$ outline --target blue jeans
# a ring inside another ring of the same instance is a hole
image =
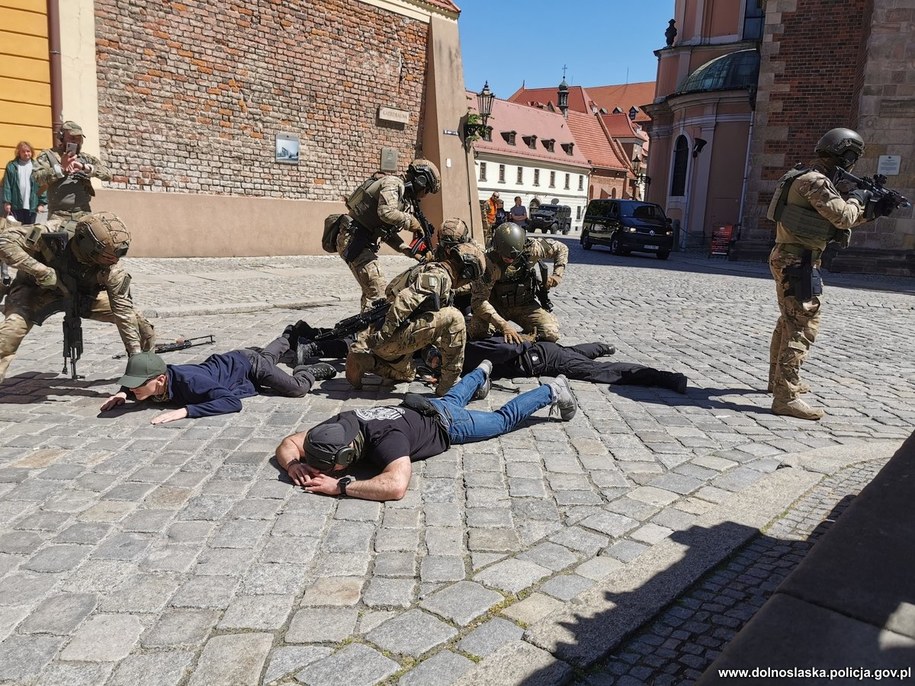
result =
[[[552,390],[547,384],[519,395],[495,412],[466,410],[465,406],[485,380],[483,370],[475,369],[466,375],[441,399],[430,399],[444,418],[452,444],[462,444],[490,439],[507,433],[538,410],[551,404],[552,400]]]

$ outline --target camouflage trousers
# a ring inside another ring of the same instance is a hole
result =
[[[555,316],[542,308],[536,303],[512,307],[501,307],[492,303],[498,314],[503,318],[509,321],[514,322],[522,327],[522,333],[535,336],[537,341],[557,342],[560,337],[559,324]],[[481,340],[500,333],[494,326],[478,317],[471,317],[468,332],[469,340]]]
[[[385,297],[386,282],[382,276],[376,252],[369,247],[364,248],[353,260],[347,261],[344,256],[350,241],[351,233],[348,228],[340,228],[337,239],[337,252],[346,263],[360,287],[362,293],[361,300],[361,310],[365,312],[376,299]]]
[[[384,342],[375,344],[372,339],[377,335],[373,329],[362,332],[351,347],[348,362],[352,361],[365,371],[370,371],[382,377],[398,381],[412,381],[416,374],[416,364],[414,354],[429,345],[437,346],[442,356],[441,373],[436,389],[436,395],[444,396],[460,377],[463,364],[466,333],[464,317],[460,311],[452,307],[445,307],[435,312],[427,312],[405,326]]]
[[[771,252],[769,260],[770,270],[775,281],[777,298],[780,314],[771,338],[770,349],[769,383],[775,399],[789,402],[800,397],[800,370],[818,333],[821,307],[821,296],[813,296],[810,301],[800,302],[793,294],[785,272],[786,268],[801,264],[800,256],[785,252],[777,244]],[[813,266],[819,268],[818,260]]]
[[[60,292],[52,289],[45,289],[30,285],[14,282],[6,298],[3,311],[5,319],[0,324],[0,382],[4,379],[22,341],[33,327],[33,317],[60,298]],[[117,324],[117,318],[111,309],[107,292],[102,291],[90,305],[87,318],[103,322]],[[153,350],[155,343],[155,335],[153,325],[135,310],[133,326],[138,330],[141,350],[146,351]],[[130,345],[122,332],[120,332],[125,349]]]

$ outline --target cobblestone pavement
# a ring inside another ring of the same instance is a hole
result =
[[[575,681],[576,686],[688,685],[694,682],[718,656],[725,646],[762,606],[786,577],[793,571],[813,545],[848,507],[853,499],[874,477],[887,461],[882,459],[846,468],[826,478],[793,506],[789,512],[678,599],[675,605],[666,609],[650,624],[617,648],[612,656]]]
[[[803,451],[859,446],[864,462],[873,446],[900,443],[915,421],[915,357],[910,327],[915,303],[911,280],[832,276],[819,340],[805,370],[813,403],[828,408],[824,421],[812,423],[770,415],[765,390],[769,335],[778,314],[766,268],[674,255],[668,262],[582,250],[573,243],[570,269],[553,299],[568,343],[602,339],[618,346],[617,358],[687,373],[692,384],[686,397],[657,389],[609,388],[572,381],[582,409],[569,424],[548,420],[545,411],[510,436],[454,449],[418,465],[406,499],[384,504],[308,496],[283,481],[269,459],[280,437],[346,408],[397,401],[408,386],[369,385],[356,396],[341,377],[324,383],[304,399],[252,397],[239,414],[152,427],[153,408],[100,418],[97,411],[123,369],[116,332],[110,325],[84,322],[86,348],[77,382],[59,375],[61,335],[55,319],[26,338],[0,393],[0,683],[53,684],[439,684],[459,683],[512,651],[531,667],[546,654],[534,630],[582,597],[598,591],[614,571],[645,566],[681,533],[773,482],[806,490],[846,474],[835,469],[777,469]],[[355,283],[334,255],[275,259],[129,260],[137,302],[155,318],[160,340],[213,333],[218,343],[170,354],[170,362],[198,361],[214,351],[265,343],[298,317],[323,326],[356,311]],[[478,407],[496,407],[537,381],[500,382]],[[410,261],[387,256],[382,262],[389,277]],[[760,527],[784,511],[772,489],[771,507]],[[765,535],[801,554],[772,525]],[[734,542],[703,571],[714,568],[738,546]],[[616,674],[615,660],[590,676]],[[755,543],[740,555],[767,557]],[[669,603],[644,609],[646,621]],[[638,658],[631,670],[655,666]]]

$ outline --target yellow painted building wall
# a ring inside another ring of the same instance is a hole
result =
[[[52,145],[52,121],[47,12],[46,0],[0,0],[0,163],[4,164],[15,157],[15,147],[20,140],[27,140],[38,151]]]

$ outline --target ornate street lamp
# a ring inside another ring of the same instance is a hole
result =
[[[486,138],[489,131],[487,125],[488,119],[492,112],[492,108],[495,97],[488,84],[487,79],[481,92],[477,94],[478,113],[468,113],[463,129],[464,139],[465,145],[469,147],[472,142],[478,138]]]

